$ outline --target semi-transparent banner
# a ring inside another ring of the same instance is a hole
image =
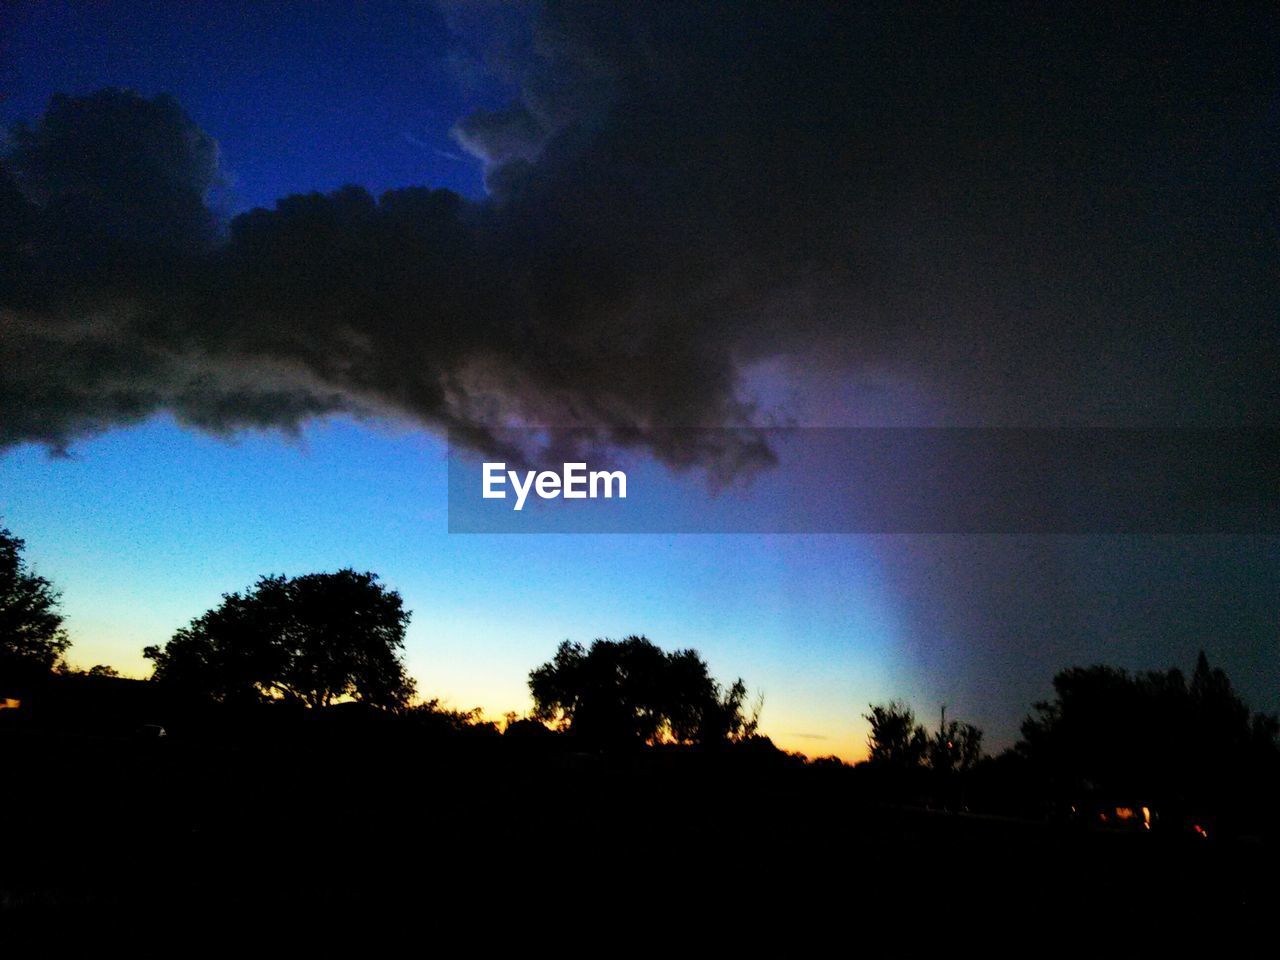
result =
[[[1271,429],[1206,429],[770,428],[647,432],[627,445],[605,444],[578,430],[505,430],[484,441],[485,454],[451,439],[449,457],[449,531],[456,533],[811,533],[1280,534],[1280,431]]]

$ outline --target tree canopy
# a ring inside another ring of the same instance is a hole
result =
[[[1054,676],[1055,699],[1037,703],[1023,724],[1019,752],[1050,776],[1068,786],[1089,783],[1114,791],[1205,800],[1211,795],[1246,791],[1250,785],[1238,781],[1245,771],[1274,770],[1276,762],[1277,719],[1272,715],[1252,714],[1221,669],[1212,667],[1202,651],[1189,683],[1179,669],[1131,674],[1125,670],[1101,665],[1067,669]]]
[[[317,573],[297,577],[263,576],[246,592],[225,594],[221,603],[178,631],[164,647],[148,646],[142,653],[154,663],[154,680],[198,692],[223,702],[286,698],[317,708],[346,697],[389,709],[403,707],[414,693],[414,683],[406,673],[401,656],[405,629],[410,618],[398,592],[383,587],[376,574],[345,569],[332,573]]]
[[[751,717],[745,715],[746,686],[739,677],[726,689],[710,675],[709,667],[694,649],[665,652],[644,636],[630,636],[621,640],[597,639],[588,647],[567,640],[561,643],[553,659],[530,672],[529,685],[537,719],[564,725],[572,734],[593,745],[608,746],[663,742],[710,744],[748,738],[756,732],[759,706]]]
[[[46,578],[33,574],[22,555],[26,543],[6,529],[0,527],[0,671],[7,675],[32,672],[46,672],[58,665],[70,642],[63,627],[63,617],[59,610],[60,595]]]
[[[913,709],[899,700],[884,704],[869,705],[870,713],[863,715],[870,725],[868,741],[870,762],[882,764],[890,763],[901,766],[915,766],[923,760],[927,747],[927,737],[923,727],[917,724]]]
[[[983,730],[971,724],[957,721],[945,722],[931,735],[918,723],[911,707],[902,701],[892,701],[887,703],[870,705],[870,713],[863,715],[871,727],[868,741],[870,761],[876,764],[909,768],[923,766],[941,773],[971,770],[982,757]]]

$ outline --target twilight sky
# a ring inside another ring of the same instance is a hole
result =
[[[675,427],[753,424],[1276,425],[1278,15],[1269,4],[1223,12],[1176,5],[1105,22],[1087,7],[936,17],[891,6],[338,3],[10,4],[0,16],[0,119],[9,129],[0,192],[0,516],[64,593],[77,664],[105,662],[142,676],[141,650],[262,573],[357,567],[378,571],[415,612],[407,659],[423,693],[495,713],[526,708],[525,675],[564,639],[643,632],[664,646],[697,646],[719,675],[765,690],[764,729],[787,749],[861,756],[866,702],[896,696],[982,724],[998,748],[1060,667],[1099,660],[1134,668],[1188,667],[1203,646],[1258,709],[1280,708],[1280,545],[1275,537],[447,535],[443,428],[484,450],[509,422],[570,424],[667,467],[719,477],[764,465],[753,450],[693,443]]]

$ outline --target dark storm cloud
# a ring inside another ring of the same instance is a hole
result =
[[[612,309],[606,298],[575,304],[521,232],[503,224],[498,212],[445,191],[405,188],[374,199],[359,188],[282,199],[273,210],[256,210],[234,219],[223,237],[204,200],[217,178],[216,145],[164,97],[151,102],[128,92],[111,91],[84,98],[55,98],[42,122],[13,136],[3,203],[11,230],[3,254],[9,267],[4,294],[0,442],[36,440],[60,447],[75,437],[168,410],[192,425],[221,432],[254,425],[293,428],[310,416],[337,411],[415,418],[485,448],[501,450],[490,430],[514,417],[527,422],[581,426],[586,438],[650,448],[672,464],[736,468],[768,459],[748,441],[710,444],[663,430],[674,423],[744,423],[750,411],[734,397],[732,365],[704,343],[611,342],[588,311]]]
[[[952,421],[1156,423],[1275,418],[1278,401],[1268,371],[1277,359],[1275,306],[1277,113],[1276,16],[1264,6],[1223,12],[1193,7],[1115,15],[1081,6],[951,13],[892,5],[664,5],[642,9],[549,3],[536,21],[518,109],[554,134],[509,153],[478,147],[507,221],[534,233],[547,261],[575,278],[588,270],[610,303],[634,305],[614,318],[661,330],[666,320],[693,339],[720,344],[739,364],[778,355],[794,358],[801,379],[894,372],[920,383]],[[509,137],[512,118],[478,116],[458,128],[464,145]]]
[[[149,101],[125,92],[105,91],[85,98],[55,96],[40,123],[13,131],[6,158],[0,207],[7,228],[0,240],[0,343],[0,445],[35,439],[61,449],[71,439],[169,410],[188,423],[220,432],[248,425],[293,427],[305,417],[342,408],[345,402],[334,389],[269,357],[250,357],[247,364],[233,351],[217,350],[219,317],[209,310],[210,260],[220,241],[220,225],[205,200],[219,178],[216,143],[185,116],[178,104],[166,96]]]
[[[769,451],[668,428],[758,421],[743,371],[755,360],[783,356],[815,380],[891,369],[919,381],[957,419],[1274,418],[1275,302],[1276,17],[1264,7],[1225,14],[1202,7],[1108,22],[1087,8],[934,14],[868,6],[544,4],[517,23],[502,16],[496,48],[485,48],[486,18],[452,9],[476,67],[501,70],[518,90],[510,107],[459,119],[458,142],[485,162],[491,199],[479,204],[427,189],[291,197],[220,227],[206,201],[218,178],[216,145],[171,103],[118,92],[53,101],[43,120],[12,138],[1,193],[1,282],[0,441],[57,444],[165,409],[204,429],[296,425],[333,410],[412,418],[493,449],[495,427],[520,422],[579,426],[601,441],[649,449],[668,462],[730,473],[769,462]]]

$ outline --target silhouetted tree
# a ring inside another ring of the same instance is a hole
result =
[[[708,666],[693,649],[666,653],[643,636],[631,636],[619,641],[597,639],[588,647],[564,640],[553,659],[530,672],[529,684],[535,707],[533,716],[539,720],[561,724],[580,739],[598,746],[650,743],[669,740],[681,743],[709,744],[753,737],[758,724],[759,704],[751,717],[744,716],[745,684],[739,678],[726,690],[710,676]]]
[[[148,646],[143,655],[155,663],[154,680],[203,693],[219,701],[291,699],[317,708],[347,697],[379,707],[402,708],[413,694],[414,682],[406,675],[400,654],[410,612],[403,609],[400,594],[379,584],[377,575],[346,569],[330,574],[311,574],[294,578],[264,576],[247,592],[226,594],[221,604],[177,631],[165,647]]]
[[[966,722],[952,721],[940,724],[939,728],[928,741],[924,760],[930,768],[941,773],[966,772],[972,769],[982,757],[982,730]]]
[[[26,676],[32,673],[47,673],[58,664],[70,643],[63,627],[63,617],[59,610],[60,595],[48,580],[31,572],[22,555],[26,543],[0,527],[0,676]]]
[[[972,724],[956,721],[946,722],[945,713],[933,735],[918,723],[911,707],[904,702],[895,700],[887,703],[870,705],[870,712],[863,717],[870,723],[868,768],[874,777],[873,782],[883,795],[899,801],[924,802],[950,809],[964,808],[967,786],[972,772],[982,759],[982,731]]]
[[[890,764],[903,767],[915,767],[924,761],[928,747],[928,737],[923,727],[917,723],[913,710],[905,702],[895,700],[884,704],[869,705],[870,713],[863,715],[871,727],[868,739],[870,761],[877,764]]]

